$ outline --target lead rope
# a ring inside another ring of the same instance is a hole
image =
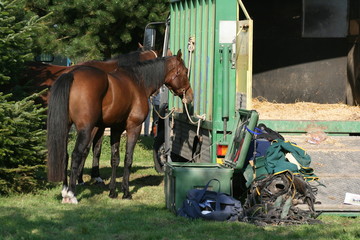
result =
[[[189,37],[188,44],[189,57],[188,64],[188,77],[189,79],[191,69],[192,55],[193,52],[195,48],[195,37]]]
[[[158,112],[154,106],[153,101],[152,103],[152,99],[151,98],[151,103],[153,107],[153,111],[155,111],[155,112],[158,116],[160,118],[164,120],[172,115],[175,110],[174,106],[169,113],[163,117],[161,116],[159,112]]]
[[[183,93],[183,97],[182,101],[185,107],[186,113],[189,120],[192,124],[197,125],[197,136],[200,137],[200,129],[201,121],[205,121],[206,119],[206,115],[204,114],[200,116],[196,116],[199,118],[198,121],[194,122],[190,116],[187,105],[187,101],[185,97],[185,90]],[[188,79],[190,76],[191,69],[192,63],[192,55],[194,51],[195,47],[195,37],[189,37],[188,44],[189,59],[188,64]]]
[[[185,97],[185,90],[183,93],[183,97],[182,101],[184,105],[185,110],[187,115],[187,117],[192,124],[197,125],[197,128],[196,135],[198,138],[200,142],[202,142],[202,138],[200,135],[200,131],[201,121],[205,121],[206,119],[206,114],[200,115],[202,116],[198,116],[197,115],[198,119],[195,123],[192,119],[189,113],[188,107],[187,105],[187,101]],[[195,49],[195,37],[189,37],[188,44],[189,59],[188,62],[188,73],[187,75],[189,79],[190,77],[190,75],[192,63],[192,55]],[[202,155],[200,154],[206,150],[207,149],[204,149],[190,159],[189,162],[191,162],[199,156]]]
[[[201,115],[197,115],[198,119],[196,122],[192,120],[191,116],[190,116],[187,104],[187,99],[186,101],[185,95],[186,91],[184,89],[183,91],[183,95],[182,102],[184,105],[187,116],[187,117],[192,124],[197,125],[197,129],[196,133],[200,140],[200,131],[201,121],[205,121],[206,119],[206,114]],[[187,77],[189,78],[190,76],[192,59],[192,55],[194,51],[195,47],[195,37],[189,37],[188,44],[189,59],[188,62],[188,72]],[[153,109],[156,113],[161,119],[165,119],[169,117],[174,113],[175,110],[174,106],[171,110],[169,114],[164,117],[160,116],[160,115],[154,106]],[[174,119],[172,116],[171,129],[173,129],[174,125]],[[204,150],[198,154],[193,157],[190,161],[191,161],[203,152]]]

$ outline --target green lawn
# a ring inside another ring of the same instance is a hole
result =
[[[154,171],[151,148],[151,138],[142,137],[136,147],[130,184],[133,200],[121,200],[122,193],[117,199],[109,199],[108,183],[110,175],[109,151],[108,136],[104,145],[101,163],[101,174],[106,180],[105,185],[94,185],[90,183],[77,189],[79,204],[75,205],[61,204],[61,185],[58,184],[47,190],[35,194],[0,196],[0,239],[152,239],[261,239],[267,240],[298,239],[360,239],[360,219],[334,216],[319,216],[324,224],[312,225],[284,226],[275,226],[259,227],[252,224],[240,222],[210,222],[199,220],[194,221],[175,216],[165,208],[165,200],[163,186],[163,176]],[[89,156],[85,169],[86,179],[90,179],[89,175],[91,167],[91,161]],[[121,176],[123,160],[117,173]],[[120,187],[121,177],[117,180]]]

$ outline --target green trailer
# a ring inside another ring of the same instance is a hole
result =
[[[256,111],[252,110],[252,66],[253,22],[241,0],[170,0],[170,13],[169,18],[166,22],[149,24],[146,28],[145,43],[154,44],[154,32],[152,28],[156,25],[165,24],[165,32],[163,52],[167,53],[167,48],[176,53],[180,48],[183,54],[183,58],[189,70],[189,77],[194,94],[194,101],[190,104],[184,104],[175,96],[166,89],[161,89],[160,115],[170,117],[159,120],[154,146],[154,160],[156,168],[159,172],[165,171],[165,191],[168,208],[175,211],[185,197],[184,192],[190,188],[199,187],[206,184],[211,177],[219,177],[227,186],[222,186],[225,192],[232,194],[240,189],[236,187],[244,171],[246,157],[252,136],[245,128],[252,130],[258,123],[259,116]],[[277,121],[266,122],[272,129],[287,133],[303,133],[306,122],[296,122],[286,121],[285,124]],[[239,159],[233,166],[225,163],[232,161],[231,157],[234,147],[238,149],[240,144],[242,148]],[[333,131],[349,131],[346,123],[331,123],[328,127]],[[351,174],[352,184],[346,191],[357,191],[359,179],[355,174]],[[340,198],[327,207],[328,211],[335,212],[335,209],[341,209],[342,199]],[[359,123],[353,123],[351,133],[359,133]],[[360,208],[350,207],[346,212],[359,212]],[[359,161],[353,161],[354,168],[359,168]],[[315,156],[321,160],[321,154]],[[328,122],[320,122],[326,125]],[[337,160],[335,155],[333,161]],[[189,182],[185,184],[187,178]]]
[[[237,122],[242,116],[240,109],[251,109],[252,45],[252,22],[245,9],[235,0],[222,1],[220,5],[214,0],[208,0],[179,1],[171,0],[170,5],[171,10],[166,33],[164,51],[169,47],[172,52],[176,52],[180,48],[183,53],[183,58],[189,70],[189,77],[194,94],[194,102],[185,107],[179,99],[165,90],[162,106],[166,105],[168,112],[173,111],[172,118],[159,125],[156,147],[158,159],[163,163],[168,161],[181,160],[209,163],[221,163],[224,157],[223,153],[230,144]]]

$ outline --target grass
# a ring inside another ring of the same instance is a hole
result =
[[[298,239],[345,239],[349,240],[360,239],[360,219],[334,216],[321,216],[322,224],[315,225],[271,226],[261,227],[241,222],[211,222],[199,220],[190,220],[176,216],[165,208],[163,177],[154,170],[151,149],[152,139],[147,137],[142,137],[137,145],[135,150],[133,167],[130,184],[133,200],[121,200],[122,193],[117,199],[109,199],[108,194],[108,187],[110,172],[110,160],[108,137],[104,143],[100,173],[106,180],[105,185],[94,185],[90,183],[77,189],[79,204],[75,205],[62,204],[60,195],[61,185],[57,184],[47,190],[32,194],[13,195],[0,198],[0,239],[8,240],[13,239],[147,239],[261,239],[267,240]],[[89,158],[86,164],[85,175],[89,181],[91,162]],[[117,172],[119,177],[122,173],[122,165]],[[120,187],[121,176],[117,180]],[[122,142],[122,154],[124,145]]]

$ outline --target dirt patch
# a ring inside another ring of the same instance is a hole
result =
[[[325,121],[329,120],[338,121],[360,121],[360,106],[349,106],[345,104],[321,104],[309,102],[298,102],[291,104],[269,102],[263,99],[255,98],[252,102],[252,109],[255,109],[259,114],[260,120],[271,120],[269,119],[278,120],[321,120]]]

